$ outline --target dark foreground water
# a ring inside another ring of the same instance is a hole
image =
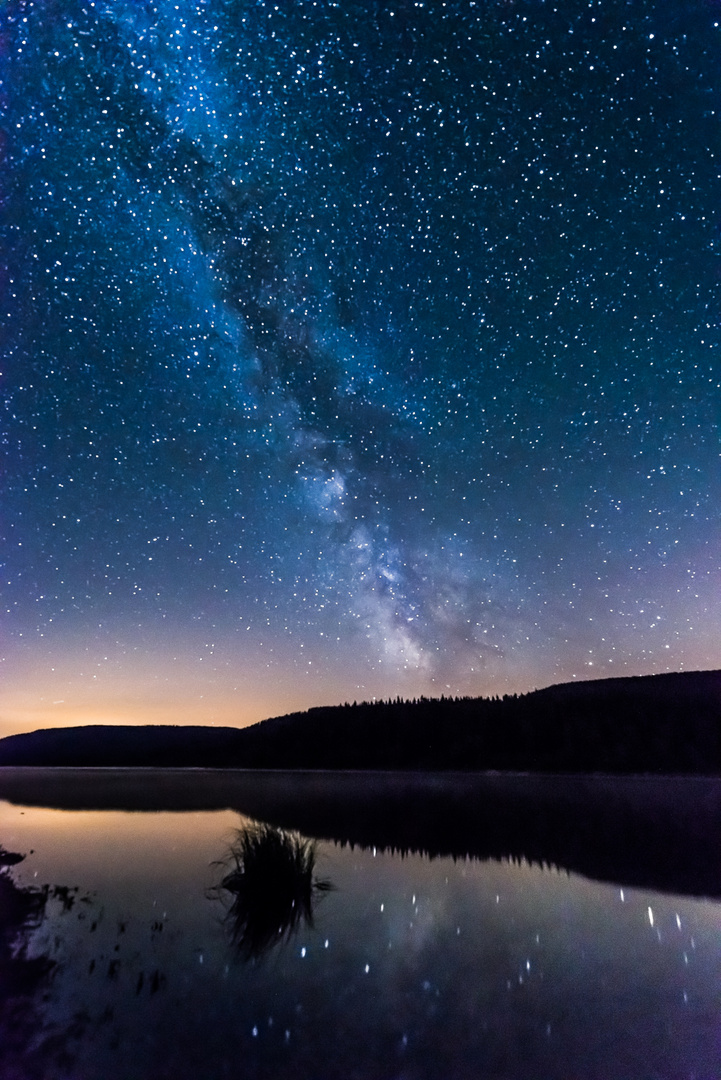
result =
[[[0,771],[0,845],[27,857],[2,871],[0,897],[0,1077],[4,1080],[115,1080],[257,1078],[580,1078],[718,1078],[721,1074],[721,907],[716,899],[692,893],[713,892],[716,869],[695,867],[694,860],[716,859],[721,785],[712,781],[583,781],[570,778],[356,778],[88,772]],[[313,821],[318,843],[306,845],[293,826]],[[255,838],[258,860],[239,876],[249,838]],[[492,848],[494,816],[511,860]],[[260,833],[251,825],[260,805],[271,827]],[[558,851],[583,867],[585,873],[558,864]],[[289,873],[282,844],[296,860]]]

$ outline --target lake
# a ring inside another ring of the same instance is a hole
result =
[[[2,870],[4,942],[0,965],[0,1075],[5,1080],[157,1080],[161,1078],[474,1078],[711,1080],[721,1075],[721,912],[718,863],[721,783],[712,780],[300,774],[254,774],[167,770],[54,770],[0,769],[0,846],[26,857]]]

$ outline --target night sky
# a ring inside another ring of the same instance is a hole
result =
[[[385,0],[156,0],[5,0],[1,13],[2,131],[0,289],[4,416],[3,549],[4,671],[0,734],[56,724],[99,722],[245,723],[310,705],[393,696],[519,692],[561,681],[721,666],[719,250],[721,243],[721,5],[710,0]]]

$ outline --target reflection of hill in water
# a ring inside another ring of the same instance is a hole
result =
[[[23,804],[71,809],[183,810],[231,808],[259,820],[318,839],[441,856],[524,859],[533,863],[555,865],[596,879],[662,891],[721,897],[721,781],[704,778],[631,778],[463,774],[272,772],[159,770],[31,769],[0,769],[0,798]]]

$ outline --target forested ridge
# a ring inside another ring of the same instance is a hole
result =
[[[386,769],[715,774],[721,772],[721,670],[565,683],[522,695],[485,698],[399,699],[321,707],[266,720],[246,728],[191,726],[92,726],[43,730],[0,739],[0,765],[91,766],[154,766],[289,769]]]

